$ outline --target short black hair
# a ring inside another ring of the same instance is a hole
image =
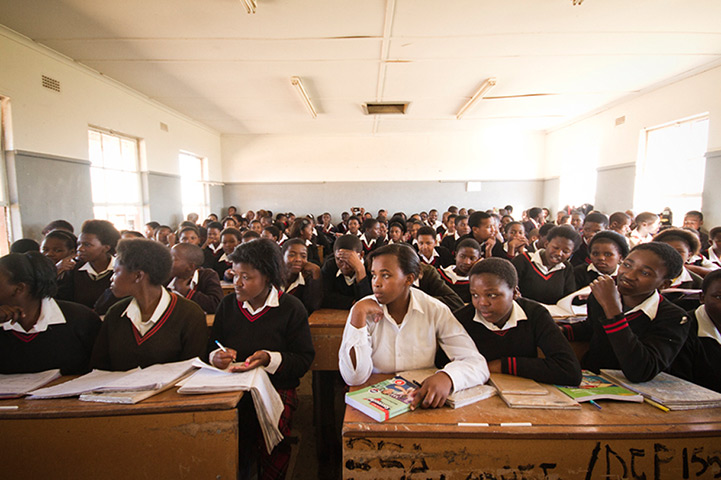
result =
[[[508,223],[503,227],[503,231],[504,233],[508,233],[508,232],[512,226],[518,225],[522,226],[524,225],[520,222],[516,221],[512,221]],[[525,232],[525,228],[524,226],[524,230]]]
[[[131,230],[124,230],[120,231],[121,237],[123,236],[121,235],[129,235],[135,238],[145,238],[145,236],[141,233],[137,231]]]
[[[589,243],[588,247],[589,253],[595,243],[606,243],[615,244],[619,253],[621,258],[625,258],[629,252],[629,247],[628,242],[625,237],[612,230],[605,230],[596,234]]]
[[[280,239],[281,234],[281,230],[276,226],[274,225],[265,226],[263,230],[268,232],[276,239]]]
[[[65,220],[59,219],[50,222],[43,228],[42,233],[43,235],[53,230],[59,229],[67,231],[74,234],[74,228],[72,224]]]
[[[56,275],[56,271],[55,267],[50,259],[39,252],[31,251],[26,253],[11,253],[0,258],[0,268],[12,284],[24,283],[28,285],[30,294],[35,299],[41,299],[54,296],[57,292]]]
[[[115,249],[120,239],[120,232],[115,228],[111,222],[104,220],[86,220],[81,227],[81,234],[91,234],[96,236],[102,245],[106,245],[110,247],[109,254],[115,254]]]
[[[209,223],[208,224],[206,228],[209,229],[213,229],[222,230],[223,228],[222,224],[220,222],[214,221]]]
[[[694,210],[693,210],[686,212],[685,216],[693,216],[697,217],[700,221],[703,221],[704,217],[702,212]]]
[[[247,230],[242,233],[241,237],[241,241],[249,239],[257,239],[261,238],[261,235],[257,232],[253,230]]]
[[[230,235],[235,236],[238,241],[242,241],[242,235],[241,231],[236,228],[232,227],[228,227],[224,229],[220,232],[221,239],[223,235]]]
[[[702,285],[702,291],[705,295],[709,289],[712,283],[716,281],[721,280],[721,269],[718,269],[711,272],[704,277]]]
[[[466,215],[452,214],[455,215],[454,223],[457,227],[463,220],[468,220],[468,216]]]
[[[619,212],[614,212],[609,218],[609,223],[615,223],[624,224],[631,221],[632,220],[630,216],[624,212],[618,211]]]
[[[710,229],[708,237],[712,240],[718,235],[721,234],[721,226],[717,226]]]
[[[659,219],[658,215],[652,212],[643,212],[638,214],[635,218],[635,223],[638,225],[642,223],[651,223],[655,222]]]
[[[348,218],[347,223],[348,223],[352,220],[354,220],[358,222],[360,226],[361,222],[362,224],[360,217],[356,216],[357,215],[353,215]]]
[[[196,229],[196,232],[198,227],[194,222],[185,220],[187,221],[182,221],[179,225],[179,229],[183,229],[187,227],[190,227]]]
[[[171,273],[173,261],[169,250],[164,244],[147,239],[125,239],[117,243],[117,256],[116,263],[132,271],[141,271],[147,274],[151,285],[165,285],[169,279]]]
[[[650,251],[660,258],[666,267],[666,279],[673,279],[677,277],[682,273],[683,265],[683,260],[681,256],[674,248],[667,244],[661,242],[653,241],[646,243],[640,244],[634,247],[631,251],[631,253],[638,250]]]
[[[480,254],[481,250],[480,244],[474,239],[472,238],[467,238],[462,240],[457,244],[455,248],[456,252],[457,252],[462,248],[471,248],[477,250]]]
[[[414,249],[409,245],[401,243],[396,243],[394,244],[385,245],[372,251],[369,257],[370,264],[372,267],[372,263],[375,258],[385,255],[391,255],[396,257],[402,271],[405,275],[412,275],[416,278],[418,278],[420,273],[420,258]]]
[[[149,226],[150,227],[154,229],[152,230],[158,229],[156,228],[160,227],[160,223],[156,221],[150,221],[145,224],[145,226]]]
[[[74,234],[65,230],[51,230],[45,237],[45,239],[51,238],[52,239],[57,239],[63,241],[65,245],[68,250],[76,250],[77,246],[77,239]]]
[[[228,258],[233,264],[242,263],[250,265],[255,269],[268,278],[269,283],[280,290],[284,284],[286,274],[285,267],[280,248],[277,243],[269,239],[262,238],[257,240],[238,245]]]
[[[360,238],[355,235],[350,234],[346,234],[337,238],[333,246],[334,252],[340,249],[352,250],[358,253],[362,252],[362,244]]]
[[[543,211],[544,210],[540,207],[531,207],[533,208],[529,209],[527,214],[529,219],[536,219]]]
[[[573,227],[566,225],[560,225],[552,228],[548,233],[546,237],[547,242],[549,242],[555,238],[560,237],[565,238],[573,242],[574,246],[574,251],[579,245],[581,240],[580,236]]]
[[[199,232],[196,226],[184,226],[178,231],[177,235],[179,240],[181,235],[184,233],[189,231],[195,233],[199,238],[200,236]]]
[[[490,258],[484,259],[474,264],[469,273],[469,279],[475,275],[486,274],[492,274],[498,277],[513,290],[518,286],[518,275],[516,269],[509,260],[497,257],[492,257]]]
[[[395,221],[392,222],[391,221],[388,227],[389,230],[394,227],[398,227],[403,233],[405,233],[405,229],[404,225],[399,222]]]
[[[194,244],[186,243],[179,243],[174,245],[171,250],[174,250],[180,254],[180,256],[190,263],[194,264],[196,267],[200,267],[204,264],[205,256],[203,250],[198,246]]]
[[[40,245],[35,240],[27,238],[23,238],[15,241],[11,244],[10,249],[10,253],[24,253],[32,251],[40,252]]]
[[[375,218],[368,218],[363,221],[362,225],[362,229],[365,233],[365,231],[373,228],[379,221]]]
[[[480,226],[483,220],[491,218],[491,215],[485,212],[481,211],[476,211],[468,217],[468,224],[471,228]]]
[[[609,221],[608,217],[604,213],[592,212],[587,215],[584,220],[584,224],[589,222],[601,224],[605,229],[608,227]]]
[[[417,236],[424,235],[429,235],[433,237],[435,240],[436,234],[436,230],[429,226],[422,226],[417,232]]]
[[[281,248],[282,255],[283,254],[285,254],[290,247],[296,245],[300,245],[306,248],[307,251],[307,246],[304,240],[303,240],[299,238],[293,238],[295,239],[290,239],[284,242]]]
[[[654,236],[653,241],[663,242],[666,243],[672,241],[680,241],[686,244],[689,249],[691,256],[696,255],[700,251],[701,245],[698,236],[690,231],[679,228],[671,227],[665,229]]]

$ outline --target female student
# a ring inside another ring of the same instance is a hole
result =
[[[167,286],[169,290],[197,303],[206,313],[214,314],[218,305],[224,296],[217,273],[213,270],[201,267],[204,260],[203,250],[196,245],[188,243],[178,243],[171,250],[172,262],[171,279]]]
[[[64,273],[74,269],[76,263],[74,257],[77,245],[77,240],[74,234],[64,230],[53,230],[46,235],[41,245],[41,251],[46,257],[50,258],[55,265],[58,278],[62,277]]]
[[[709,247],[703,251],[703,256],[712,262],[716,265],[721,268],[721,227],[713,227],[709,232]]]
[[[682,347],[687,336],[689,327],[688,319],[684,311],[659,294],[658,290],[667,287],[672,279],[680,274],[683,264],[681,257],[674,249],[665,243],[649,242],[635,247],[621,263],[616,280],[603,274],[591,283],[592,294],[588,301],[588,319],[584,322],[563,326],[563,332],[569,340],[590,340],[589,350],[582,359],[581,364],[583,368],[598,372],[602,369],[620,369],[631,382],[644,382],[653,379],[658,373],[667,369]]]
[[[339,370],[348,385],[358,385],[366,382],[372,373],[394,373],[400,371],[433,367],[438,344],[451,360],[441,371],[426,379],[416,394],[413,405],[434,408],[442,406],[450,393],[486,382],[489,377],[488,367],[470,338],[445,305],[412,286],[420,271],[420,260],[412,247],[394,244],[382,247],[372,253],[370,257],[373,294],[356,303],[351,310],[345,328],[339,354]]]
[[[210,337],[210,360],[217,368],[227,368],[233,360],[241,362],[234,370],[244,371],[259,367],[265,369],[273,385],[281,396],[285,406],[279,427],[285,437],[289,434],[292,415],[298,404],[296,389],[302,376],[306,373],[314,357],[314,352],[306,311],[301,302],[292,295],[282,294],[281,289],[284,284],[284,267],[280,249],[276,243],[267,239],[259,239],[239,246],[229,257],[233,265],[235,294],[226,296],[217,310]],[[265,451],[251,397],[247,394],[240,402],[240,431],[244,431],[240,448],[242,471],[246,470],[260,451],[260,478],[269,478],[272,473],[283,479],[288,466],[290,447],[285,440],[275,447],[269,456]],[[216,348],[216,340],[224,346],[225,351]]]
[[[504,243],[501,246],[500,242],[497,246],[502,249],[502,252],[494,253],[494,256],[505,258],[511,259],[525,251],[529,243],[523,224],[519,222],[512,221],[503,226]]]
[[[570,345],[544,307],[534,301],[521,298],[517,285],[518,277],[515,269],[508,259],[490,258],[476,263],[470,271],[470,290],[472,303],[455,312],[456,317],[472,338],[481,354],[486,358],[490,372],[510,374],[532,379],[539,382],[564,385],[579,385],[581,378],[580,365]],[[543,358],[538,358],[538,348],[543,352]]]
[[[391,221],[389,225],[388,232],[388,244],[403,243],[403,239],[405,234],[404,226],[399,222],[395,221]]]
[[[60,369],[63,375],[82,374],[89,371],[90,355],[101,324],[99,316],[86,307],[75,303],[52,300],[56,287],[55,268],[50,260],[38,252],[29,252],[24,254],[10,254],[0,258],[0,341],[0,374],[31,373],[52,369]]]
[[[242,234],[237,228],[228,227],[223,230],[220,235],[222,248],[222,253],[215,264],[213,269],[217,272],[220,280],[232,281],[232,276],[231,263],[228,259],[228,256],[233,252],[237,245],[241,244],[242,240]]]
[[[285,293],[293,295],[300,299],[309,314],[320,308],[323,298],[323,283],[320,267],[308,261],[308,250],[305,243],[302,239],[297,238],[286,241],[282,247],[283,258],[287,269],[288,275],[282,289]]]
[[[519,288],[522,296],[545,304],[555,304],[560,299],[576,290],[574,272],[568,260],[580,241],[580,236],[575,230],[566,226],[559,226],[550,230],[546,238],[547,242],[546,248],[529,254],[524,252],[514,258],[512,262],[518,273],[519,281]]]
[[[434,229],[429,226],[424,226],[419,229],[416,237],[419,256],[422,262],[438,269],[444,268],[453,264],[454,259],[450,252],[444,247],[437,245],[436,234]]]
[[[319,266],[320,266],[320,257],[317,245],[313,242],[313,238],[315,231],[313,222],[309,219],[304,217],[302,218],[296,218],[289,229],[289,238],[299,238],[304,241],[308,251],[308,261],[312,262]]]
[[[665,243],[669,245],[680,254],[684,265],[680,273],[677,277],[673,278],[670,284],[670,288],[695,289],[701,289],[703,279],[695,273],[690,271],[686,268],[686,264],[689,259],[700,251],[700,242],[696,234],[684,229],[676,228],[667,228],[654,236],[654,241]],[[685,310],[695,310],[699,305],[699,301],[695,299],[684,298],[683,293],[669,293],[664,295],[672,302],[676,304]]]
[[[471,301],[469,289],[469,273],[474,264],[480,260],[481,256],[481,246],[473,239],[467,238],[458,243],[455,258],[455,264],[438,270],[441,277],[444,281],[460,298],[466,304]]]
[[[204,355],[207,338],[207,324],[202,309],[195,303],[167,290],[164,286],[169,279],[173,261],[170,253],[164,245],[148,240],[134,239],[120,241],[111,287],[112,292],[118,297],[127,297],[112,306],[105,317],[91,359],[92,368],[117,371],[149,366],[154,364],[176,362]]]
[[[624,237],[612,230],[608,230],[600,232],[593,236],[588,246],[589,256],[592,264],[581,264],[574,268],[576,288],[580,289],[588,285],[601,275],[607,275],[612,277],[616,277],[619,265],[629,252],[628,243]]]

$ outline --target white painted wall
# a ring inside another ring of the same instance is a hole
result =
[[[88,159],[88,125],[94,125],[144,139],[148,170],[178,175],[178,154],[181,149],[208,158],[210,180],[222,180],[222,175],[219,133],[135,92],[128,88],[0,26],[0,94],[11,98],[13,137],[15,143],[7,148],[80,159]],[[60,81],[61,92],[57,93],[41,87],[41,74]],[[168,133],[160,130],[160,121],[170,126]]]

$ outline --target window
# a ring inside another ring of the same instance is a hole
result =
[[[705,154],[707,149],[709,121],[708,115],[705,114],[656,127],[645,129],[645,146],[642,150],[637,167],[634,207],[637,212],[645,211],[660,212],[668,206],[671,210],[678,225],[685,212],[691,210],[701,210],[705,168]]]
[[[89,149],[91,165],[91,179],[94,214],[95,218],[109,220],[119,229],[138,230],[142,224],[141,217],[142,207],[141,184],[139,172],[139,139],[93,128],[89,132]]]
[[[201,220],[207,217],[210,211],[209,204],[209,196],[207,180],[207,168],[205,159],[189,153],[181,152],[179,158],[181,181],[183,214],[186,219],[189,213],[197,213]]]

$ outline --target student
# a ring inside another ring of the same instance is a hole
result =
[[[110,286],[114,263],[115,248],[120,237],[119,233],[110,222],[103,220],[89,220],[83,223],[77,246],[77,263],[74,269],[67,272],[59,281],[57,299],[76,302],[94,309],[100,314],[104,314],[109,306],[119,299],[106,291]]]
[[[383,245],[383,241],[380,239],[381,233],[380,223],[377,219],[371,218],[363,221],[362,229],[363,233],[360,237],[363,247],[364,254],[366,255],[375,249]]]
[[[688,337],[681,351],[675,359],[668,372],[702,386],[721,393],[721,270],[717,270],[705,276],[702,286],[701,305],[692,312]]]
[[[597,212],[592,212],[585,217],[581,228],[581,242],[577,249],[572,256],[570,260],[571,265],[575,267],[583,264],[587,265],[591,263],[589,256],[589,244],[594,235],[606,229],[609,221],[605,214]]]
[[[240,231],[232,227],[230,228],[225,228],[220,235],[223,254],[222,253],[214,267],[214,269],[218,275],[221,281],[232,281],[232,265],[228,258],[228,257],[238,245],[242,243],[242,235]]]
[[[361,233],[360,229],[361,227],[361,221],[358,216],[352,215],[354,216],[349,217],[347,223],[348,229],[346,233],[360,237]]]
[[[535,252],[541,249],[545,249],[547,244],[547,236],[550,231],[556,226],[552,223],[544,223],[538,230],[538,239],[531,241],[530,234],[529,235],[529,245],[525,248],[526,252],[531,253]]]
[[[443,218],[442,225],[436,229],[436,232],[441,241],[448,235],[452,236],[456,233],[455,226],[455,218],[458,216],[449,212],[444,212]]]
[[[455,258],[455,263],[439,270],[439,274],[446,284],[460,297],[465,305],[471,301],[469,289],[469,273],[474,264],[480,260],[481,256],[481,249],[477,241],[467,238],[459,242]]]
[[[249,230],[254,231],[260,235],[264,226],[261,220],[254,220],[250,222],[249,223]],[[268,217],[261,217],[261,219],[266,218]]]
[[[268,455],[250,395],[245,395],[239,405],[239,431],[243,432],[239,450],[242,475],[248,472],[252,460],[260,456],[260,471],[257,478],[270,478],[270,473],[274,472],[273,478],[284,478],[290,457],[290,445],[287,439],[290,432],[292,416],[298,405],[297,389],[301,378],[308,370],[314,357],[314,351],[306,310],[296,297],[280,292],[283,285],[284,266],[279,246],[271,240],[261,239],[239,246],[229,257],[233,265],[235,294],[225,297],[217,310],[208,345],[211,363],[219,368],[227,368],[233,360],[239,362],[232,371],[245,371],[260,367],[265,370],[284,403],[279,429],[286,438]],[[217,348],[216,341],[224,345],[225,351]]]
[[[589,349],[582,359],[581,364],[583,368],[598,372],[602,369],[620,369],[631,382],[644,382],[653,379],[658,373],[667,369],[682,347],[688,334],[689,322],[684,311],[659,294],[658,290],[667,287],[672,279],[679,275],[683,266],[681,256],[669,245],[657,241],[636,246],[621,263],[616,281],[608,276],[601,276],[591,283],[592,294],[588,301],[588,319],[584,322],[563,326],[563,332],[569,340],[590,340]]]
[[[178,232],[178,239],[179,243],[187,243],[195,245],[200,247],[201,241],[198,229],[194,226],[183,226]]]
[[[503,230],[504,242],[496,244],[495,248],[501,250],[494,253],[494,256],[511,259],[517,255],[525,251],[529,243],[528,239],[525,234],[525,230],[521,222],[510,221],[503,226]]]
[[[671,280],[670,288],[693,289],[701,289],[703,278],[686,268],[687,260],[700,251],[700,243],[697,236],[693,233],[687,230],[672,227],[664,230],[653,237],[654,242],[661,242],[669,245],[678,252],[683,261],[683,266],[679,275]],[[699,307],[699,301],[694,299],[684,298],[683,293],[665,293],[665,297],[685,310],[691,310]]]
[[[528,232],[535,228],[539,228],[542,224],[543,212],[542,208],[538,207],[534,207],[529,209],[527,213],[528,218],[523,224],[525,231]]]
[[[160,227],[160,223],[155,221],[151,221],[147,223],[146,222],[144,232],[145,238],[150,239],[154,239],[157,228]]]
[[[304,218],[297,218],[291,225],[289,232],[289,239],[300,238],[305,242],[308,252],[308,261],[320,266],[320,257],[317,245],[312,241],[315,231],[313,222],[307,218],[303,217]]]
[[[468,224],[468,216],[462,215],[456,215],[454,219],[454,225],[455,233],[445,235],[440,244],[447,249],[455,256],[456,251],[456,245],[460,238],[467,236],[470,232],[470,228]]]
[[[20,239],[12,243],[10,247],[10,253],[26,253],[31,251],[40,252],[40,245],[35,240],[26,238],[24,239]]]
[[[363,299],[355,305],[348,316],[339,353],[339,371],[348,385],[357,385],[365,383],[372,373],[395,373],[400,371],[433,367],[438,345],[451,360],[444,368],[425,380],[415,396],[413,406],[436,408],[442,406],[450,393],[486,382],[489,377],[488,368],[484,359],[478,352],[473,342],[446,306],[419,290],[410,287],[419,275],[420,264],[417,254],[407,245],[389,245],[380,248],[370,255],[373,295]]]
[[[703,256],[712,262],[716,265],[721,268],[721,227],[715,227],[710,230],[709,235],[709,247],[702,252]]]
[[[609,230],[615,231],[617,233],[626,237],[630,234],[631,228],[630,228],[632,220],[630,216],[624,212],[617,211],[613,213],[609,218]]]
[[[529,254],[525,252],[515,257],[512,262],[518,272],[520,292],[524,298],[528,298],[544,304],[555,304],[560,299],[576,290],[574,271],[568,260],[580,241],[580,237],[574,229],[567,226],[559,226],[551,229],[547,236],[547,243],[546,248]]]
[[[440,246],[436,246],[436,236],[434,228],[429,226],[424,226],[418,230],[417,237],[418,252],[422,262],[437,268],[444,268],[452,265],[454,260],[452,254],[444,247]]]
[[[650,212],[643,212],[636,216],[635,221],[636,226],[629,235],[629,245],[632,248],[640,244],[650,242],[659,229],[660,223],[660,219],[658,215]]]
[[[476,211],[468,218],[468,224],[471,230],[469,234],[460,239],[471,238],[477,241],[481,247],[481,254],[482,258],[490,258],[496,242],[496,235],[497,231],[494,219],[486,212]]]
[[[304,241],[296,238],[288,240],[282,247],[282,252],[283,258],[288,274],[282,287],[282,291],[295,296],[300,299],[309,314],[320,308],[323,298],[323,286],[321,270],[316,264],[308,261],[308,253],[307,247]]]
[[[424,226],[422,221],[411,218],[407,223],[407,234],[406,243],[410,245],[417,250],[417,235],[419,230]]]
[[[204,258],[203,267],[206,268],[214,269],[216,263],[223,252],[222,248],[221,239],[222,224],[216,221],[214,221],[207,224],[207,236],[205,244],[203,247]]]
[[[128,239],[139,238],[143,239],[146,238],[143,234],[137,231],[129,230],[122,230],[121,232],[120,230],[120,235],[121,239]]]
[[[703,221],[704,217],[702,212],[693,210],[686,213],[683,220],[683,228],[690,228],[698,232],[700,240],[702,245],[708,244],[709,237],[707,233],[703,230]]]
[[[580,233],[582,229],[583,222],[585,221],[585,214],[581,211],[575,210],[571,212],[570,224],[576,231]]]
[[[170,227],[166,225],[160,225],[155,231],[155,240],[164,245],[168,247],[172,247],[176,242],[176,237],[174,233]]]
[[[347,223],[350,216],[351,215],[347,212],[342,212],[341,216],[342,220],[341,222],[336,225],[336,236],[341,236],[347,233],[348,233],[348,223]]]
[[[405,234],[404,226],[399,222],[392,221],[389,225],[388,234],[388,243],[391,244],[399,243],[403,243],[403,238]]]
[[[618,268],[622,260],[628,255],[629,251],[627,239],[614,231],[609,230],[600,232],[593,236],[589,244],[589,255],[591,263],[578,265],[574,269],[576,288],[580,289],[589,285],[597,278],[601,275],[607,275],[615,278],[617,276]]]
[[[210,314],[214,313],[218,305],[224,296],[218,275],[214,270],[201,267],[204,257],[202,249],[190,243],[179,243],[171,249],[172,262],[171,279],[167,287],[171,291],[197,303],[205,312]]]
[[[73,233],[63,230],[53,230],[46,235],[41,245],[41,250],[42,254],[51,259],[55,266],[58,278],[62,277],[65,273],[74,269],[76,263],[74,257],[77,246],[77,240]]]
[[[244,230],[246,231],[242,231],[241,239],[241,243],[247,243],[261,238],[261,235],[257,232],[253,230]]]
[[[500,258],[489,258],[476,263],[470,271],[470,288],[472,305],[468,305],[456,312],[455,316],[473,339],[479,351],[486,359],[490,372],[516,375],[544,383],[566,385],[578,385],[581,380],[581,368],[572,348],[544,307],[534,301],[521,298],[517,285],[518,278],[514,267],[508,260]],[[539,348],[543,354],[543,358],[538,357]]]
[[[33,373],[58,368],[63,375],[85,374],[90,368],[90,355],[101,324],[98,315],[86,307],[72,302],[57,301],[52,298],[56,289],[56,274],[51,260],[36,251],[23,254],[13,253],[0,258],[0,344],[0,374]]]
[[[346,234],[335,240],[334,247],[334,255],[327,258],[321,270],[323,281],[323,308],[348,309],[358,300],[370,294],[371,288],[363,260],[363,255],[361,241],[356,235]]]
[[[111,288],[114,295],[120,298],[127,297],[112,306],[106,314],[91,357],[91,367],[95,369],[118,371],[123,371],[138,367],[144,368],[153,364],[177,362],[204,355],[207,339],[207,324],[202,309],[195,303],[167,290],[164,286],[170,276],[173,262],[170,252],[163,245],[147,240],[122,240],[118,245],[118,255],[116,260]]]

